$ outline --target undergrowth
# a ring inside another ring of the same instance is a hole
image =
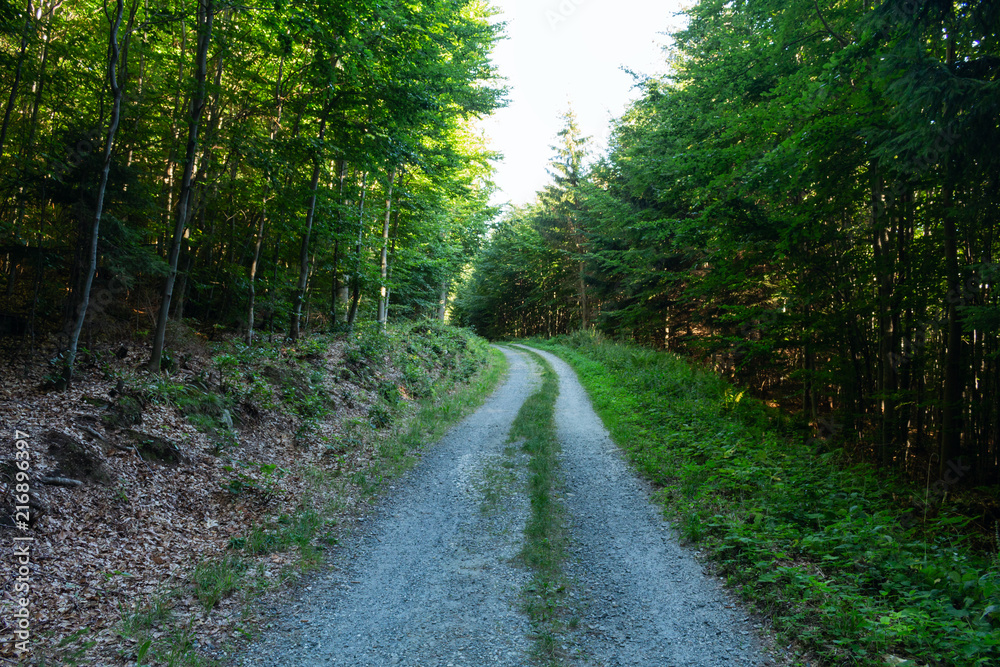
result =
[[[967,520],[944,505],[915,517],[908,498],[924,496],[923,491],[873,469],[848,464],[840,452],[804,442],[783,429],[780,418],[721,379],[673,355],[578,335],[533,344],[559,354],[575,368],[606,425],[638,470],[660,487],[658,496],[683,536],[709,553],[729,580],[754,606],[771,615],[776,629],[830,665],[919,665],[981,667],[1000,664],[1000,564],[994,556],[976,552],[969,544]]]

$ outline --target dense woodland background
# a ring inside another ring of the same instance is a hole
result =
[[[488,56],[502,29],[484,2],[461,0],[391,3],[357,0],[248,6],[224,2],[28,0],[0,3],[3,121],[0,130],[0,328],[22,351],[57,333],[62,384],[70,382],[78,341],[135,332],[153,342],[149,367],[162,367],[167,319],[191,318],[203,327],[238,331],[249,341],[260,328],[291,336],[365,318],[442,316],[450,289],[460,283],[452,317],[490,337],[551,335],[583,328],[696,356],[775,403],[797,410],[814,435],[844,441],[867,460],[972,486],[1000,483],[1000,305],[996,283],[1000,186],[1000,2],[939,0],[699,2],[665,58],[668,75],[640,82],[642,96],[616,124],[609,153],[593,163],[571,113],[557,142],[552,181],[533,205],[511,211],[490,229],[490,153],[474,126],[504,98]]]
[[[553,183],[533,205],[514,211],[499,225],[462,292],[457,315],[489,337],[551,335],[582,327],[697,356],[752,390],[801,413],[815,435],[848,443],[865,459],[904,469],[947,491],[1000,482],[1000,299],[997,252],[1000,246],[1000,4],[994,0],[700,1],[689,12],[689,25],[674,37],[666,76],[642,82],[643,95],[615,125],[610,153],[589,166],[586,141],[569,115],[552,164]]]
[[[400,315],[439,315],[441,298],[474,251],[490,216],[487,150],[473,123],[500,105],[504,91],[496,85],[488,54],[500,31],[483,2],[464,0],[383,3],[367,0],[255,3],[159,0],[28,0],[17,5],[4,2],[0,11],[3,123],[0,132],[0,328],[29,347],[53,331],[63,335],[63,384],[71,379],[77,340],[137,331],[153,339],[152,369],[164,364],[163,340],[167,319],[195,318],[202,326],[241,330],[249,342],[254,328],[278,329],[296,339],[306,327],[323,328],[364,317],[385,321],[390,300]]]

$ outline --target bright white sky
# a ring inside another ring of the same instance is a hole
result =
[[[604,152],[612,119],[620,116],[637,93],[632,76],[621,70],[622,66],[640,74],[658,74],[664,70],[666,34],[681,27],[683,19],[675,15],[691,2],[682,0],[492,0],[501,13],[498,19],[507,22],[507,38],[497,45],[493,57],[510,90],[509,105],[483,124],[493,149],[505,154],[503,161],[497,164],[495,203],[525,204],[533,200],[535,193],[549,181],[547,168],[565,110],[572,106],[584,135],[592,137],[594,153]]]

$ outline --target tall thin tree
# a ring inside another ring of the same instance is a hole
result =
[[[105,143],[101,173],[96,198],[94,214],[90,231],[88,262],[81,292],[70,334],[64,369],[64,380],[67,388],[72,381],[73,369],[78,349],[79,338],[86,319],[93,281],[96,271],[99,234],[115,139],[119,127],[123,94],[123,86],[119,81],[119,68],[122,44],[118,41],[124,10],[124,0],[117,0],[113,15],[108,14],[108,6],[106,1],[104,8],[110,24],[107,75],[112,98],[112,106],[108,130]],[[125,33],[125,42],[129,39],[138,3],[133,3]]]
[[[176,219],[169,259],[169,271],[165,281],[149,365],[149,371],[160,371],[167,322],[174,286],[178,271],[178,260],[183,236],[187,226],[187,217],[193,189],[194,169],[197,155],[200,124],[206,104],[207,54],[211,40],[215,10],[214,0],[199,0],[198,21],[200,30],[196,59],[195,90],[190,107],[189,128],[184,170],[177,206]]]

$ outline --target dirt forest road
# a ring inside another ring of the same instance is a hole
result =
[[[290,601],[270,630],[237,661],[242,665],[390,665],[464,667],[531,665],[531,623],[520,611],[520,594],[530,575],[517,559],[529,510],[524,488],[524,457],[506,439],[522,402],[540,385],[537,364],[523,349],[503,349],[511,365],[508,377],[486,403],[432,448],[346,540],[330,571],[310,584],[298,600]],[[640,483],[623,462],[571,369],[557,357],[541,352],[561,378],[556,413],[571,549],[565,568],[580,601],[580,625],[564,638],[570,663],[582,665],[682,667],[772,664],[751,624],[687,550],[681,548]]]

